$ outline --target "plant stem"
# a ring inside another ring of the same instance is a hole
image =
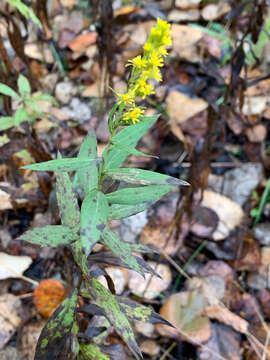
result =
[[[254,226],[255,225],[260,221],[261,217],[265,204],[266,204],[270,189],[270,176],[268,180],[262,196],[260,202],[257,214],[256,215],[254,222]]]

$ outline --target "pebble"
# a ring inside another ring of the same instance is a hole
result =
[[[11,346],[7,346],[7,347],[1,350],[0,351],[0,360],[23,360],[23,356],[21,355],[20,354],[16,348]]]
[[[254,234],[255,236],[258,240],[261,245],[265,245],[270,246],[270,223],[263,223],[256,225],[254,229]]]
[[[71,101],[72,97],[76,92],[76,90],[73,83],[69,81],[65,81],[63,82],[59,82],[56,86],[55,91],[55,95],[57,99],[58,100],[62,103],[64,104],[68,104]]]
[[[140,321],[134,321],[135,329],[141,334],[149,338],[153,338],[156,337],[155,334],[155,327],[152,323]]]
[[[121,224],[120,229],[120,233],[122,238],[127,242],[131,243],[135,242],[136,238],[141,232],[144,227],[147,223],[148,219],[147,218],[147,211],[144,211],[137,214],[136,214],[124,219]]]
[[[81,101],[79,98],[72,98],[71,102],[69,107],[64,107],[62,108],[66,116],[73,120],[77,121],[81,123],[88,121],[91,117],[91,110],[89,106]]]
[[[212,21],[217,19],[228,13],[231,9],[230,5],[226,2],[223,1],[218,4],[211,4],[207,5],[203,8],[202,13],[201,13],[204,20],[208,21]]]
[[[175,2],[175,6],[178,8],[185,10],[191,8],[197,8],[199,5],[201,1],[202,0],[176,0]]]
[[[145,340],[141,345],[140,347],[142,352],[150,356],[157,356],[160,352],[160,346],[155,341],[151,340]]]
[[[147,299],[153,299],[157,297],[161,293],[167,289],[171,283],[172,277],[171,271],[168,265],[162,264],[158,264],[151,261],[146,262],[163,278],[161,279],[148,273],[145,275],[145,279],[139,274],[133,270],[129,270],[129,280],[128,285],[131,292],[136,295],[143,297]]]
[[[107,273],[111,278],[114,284],[116,294],[118,295],[122,294],[124,290],[127,283],[127,276],[125,276],[124,272],[122,269],[114,267],[107,267],[105,270]]]
[[[200,13],[198,9],[182,11],[175,9],[171,11],[168,16],[168,20],[174,22],[194,21],[195,21],[199,20],[200,16]]]

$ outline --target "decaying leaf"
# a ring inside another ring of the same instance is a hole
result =
[[[0,252],[0,280],[6,279],[9,278],[19,278],[27,268],[31,265],[32,261],[31,257],[27,256],[16,256],[5,254],[7,253]]]

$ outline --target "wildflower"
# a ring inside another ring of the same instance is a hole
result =
[[[153,88],[154,87],[150,84],[147,84],[146,80],[144,79],[139,79],[136,85],[136,93],[137,95],[142,97],[142,99],[146,99],[144,98],[149,95],[154,93]]]
[[[140,121],[139,117],[144,113],[144,110],[142,108],[138,107],[136,107],[129,109],[123,116],[123,120],[126,122],[132,122],[134,124]]]
[[[140,56],[138,56],[133,59],[128,61],[128,64],[125,66],[130,66],[130,65],[134,66],[139,70],[140,70],[144,69],[147,65],[147,61]]]
[[[121,103],[133,105],[135,101],[134,100],[135,95],[133,91],[129,91],[129,92],[123,94],[117,93],[118,98],[119,96],[119,102],[118,100],[119,105]]]
[[[164,61],[162,57],[158,55],[158,53],[157,52],[153,52],[149,57],[148,61],[148,65],[151,67],[160,67],[164,66]]]

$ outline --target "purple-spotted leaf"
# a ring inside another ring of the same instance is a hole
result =
[[[92,278],[90,283],[86,284],[87,286],[87,290],[91,298],[95,303],[99,307],[103,310],[105,315],[110,322],[114,327],[117,332],[123,339],[126,343],[136,358],[137,359],[142,358],[141,352],[136,342],[135,337],[130,324],[127,318],[120,308],[117,300],[115,296],[98,281],[94,278]]]
[[[72,189],[72,184],[69,175],[66,173],[57,173],[56,176],[56,191],[57,201],[59,209],[61,220],[64,225],[70,227],[71,229],[75,229],[79,227],[80,223],[80,212],[77,200],[75,195]]]
[[[133,184],[146,185],[161,185],[188,186],[189,184],[184,181],[167,175],[161,174],[147,170],[144,170],[136,168],[118,168],[109,170],[104,174],[106,175],[114,180],[118,180]]]
[[[53,314],[48,320],[40,335],[37,345],[35,356],[35,360],[49,360],[53,359],[62,360],[73,360],[77,355],[73,345],[74,345],[74,338],[76,338],[76,332],[75,313],[78,297],[78,293],[75,289],[74,292],[67,297],[58,307]]]
[[[56,247],[60,245],[66,245],[72,242],[78,238],[78,233],[72,232],[70,228],[66,226],[60,225],[48,225],[48,226],[36,228],[28,231],[23,234],[23,235],[19,237],[20,240],[24,240],[33,244],[36,244],[44,247],[45,246]]]
[[[127,188],[121,189],[111,193],[106,194],[106,197],[109,203],[114,204],[131,205],[135,205],[143,203],[150,201],[156,201],[175,187],[171,185],[150,185],[148,186],[141,187]]]
[[[87,257],[89,255],[93,247],[98,241],[102,232],[106,227],[109,208],[105,195],[101,192],[96,190],[92,190],[86,197],[83,201],[81,209],[81,240],[84,251]]]
[[[25,166],[21,167],[24,169],[28,169],[38,171],[48,171],[63,172],[67,172],[84,168],[91,165],[94,161],[96,163],[101,160],[98,159],[78,158],[63,158],[52,160],[46,162],[38,163]]]
[[[96,359],[99,360],[110,360],[110,357],[103,352],[98,345],[94,344],[82,344],[80,347],[80,355],[79,359],[82,360]]]
[[[141,138],[147,131],[158,119],[159,115],[157,115],[150,117],[142,117],[142,121],[137,124],[128,126],[116,134],[112,139],[112,143],[121,144],[121,148],[117,145],[112,149],[108,155],[106,162],[106,170],[107,170],[119,167],[132,152],[135,147],[137,143]],[[108,147],[104,150],[103,157],[107,155]],[[128,151],[129,148],[132,151]],[[122,149],[125,148],[126,150]]]
[[[87,194],[98,186],[98,168],[96,162],[92,162],[88,167],[77,170],[75,176],[73,185],[80,197],[84,198]],[[88,134],[81,146],[78,156],[78,158],[84,158],[95,159],[97,156],[97,141],[94,130],[91,129]]]
[[[149,272],[153,273],[155,271],[147,266],[143,266],[146,264],[142,258],[138,262],[138,258],[132,255],[132,251],[136,251],[132,245],[126,242],[122,241],[118,235],[109,229],[107,227],[102,233],[102,242],[112,250],[112,252],[116,254],[124,263],[128,265],[128,267],[136,271],[144,277],[144,272]],[[139,252],[139,246],[137,250]]]

